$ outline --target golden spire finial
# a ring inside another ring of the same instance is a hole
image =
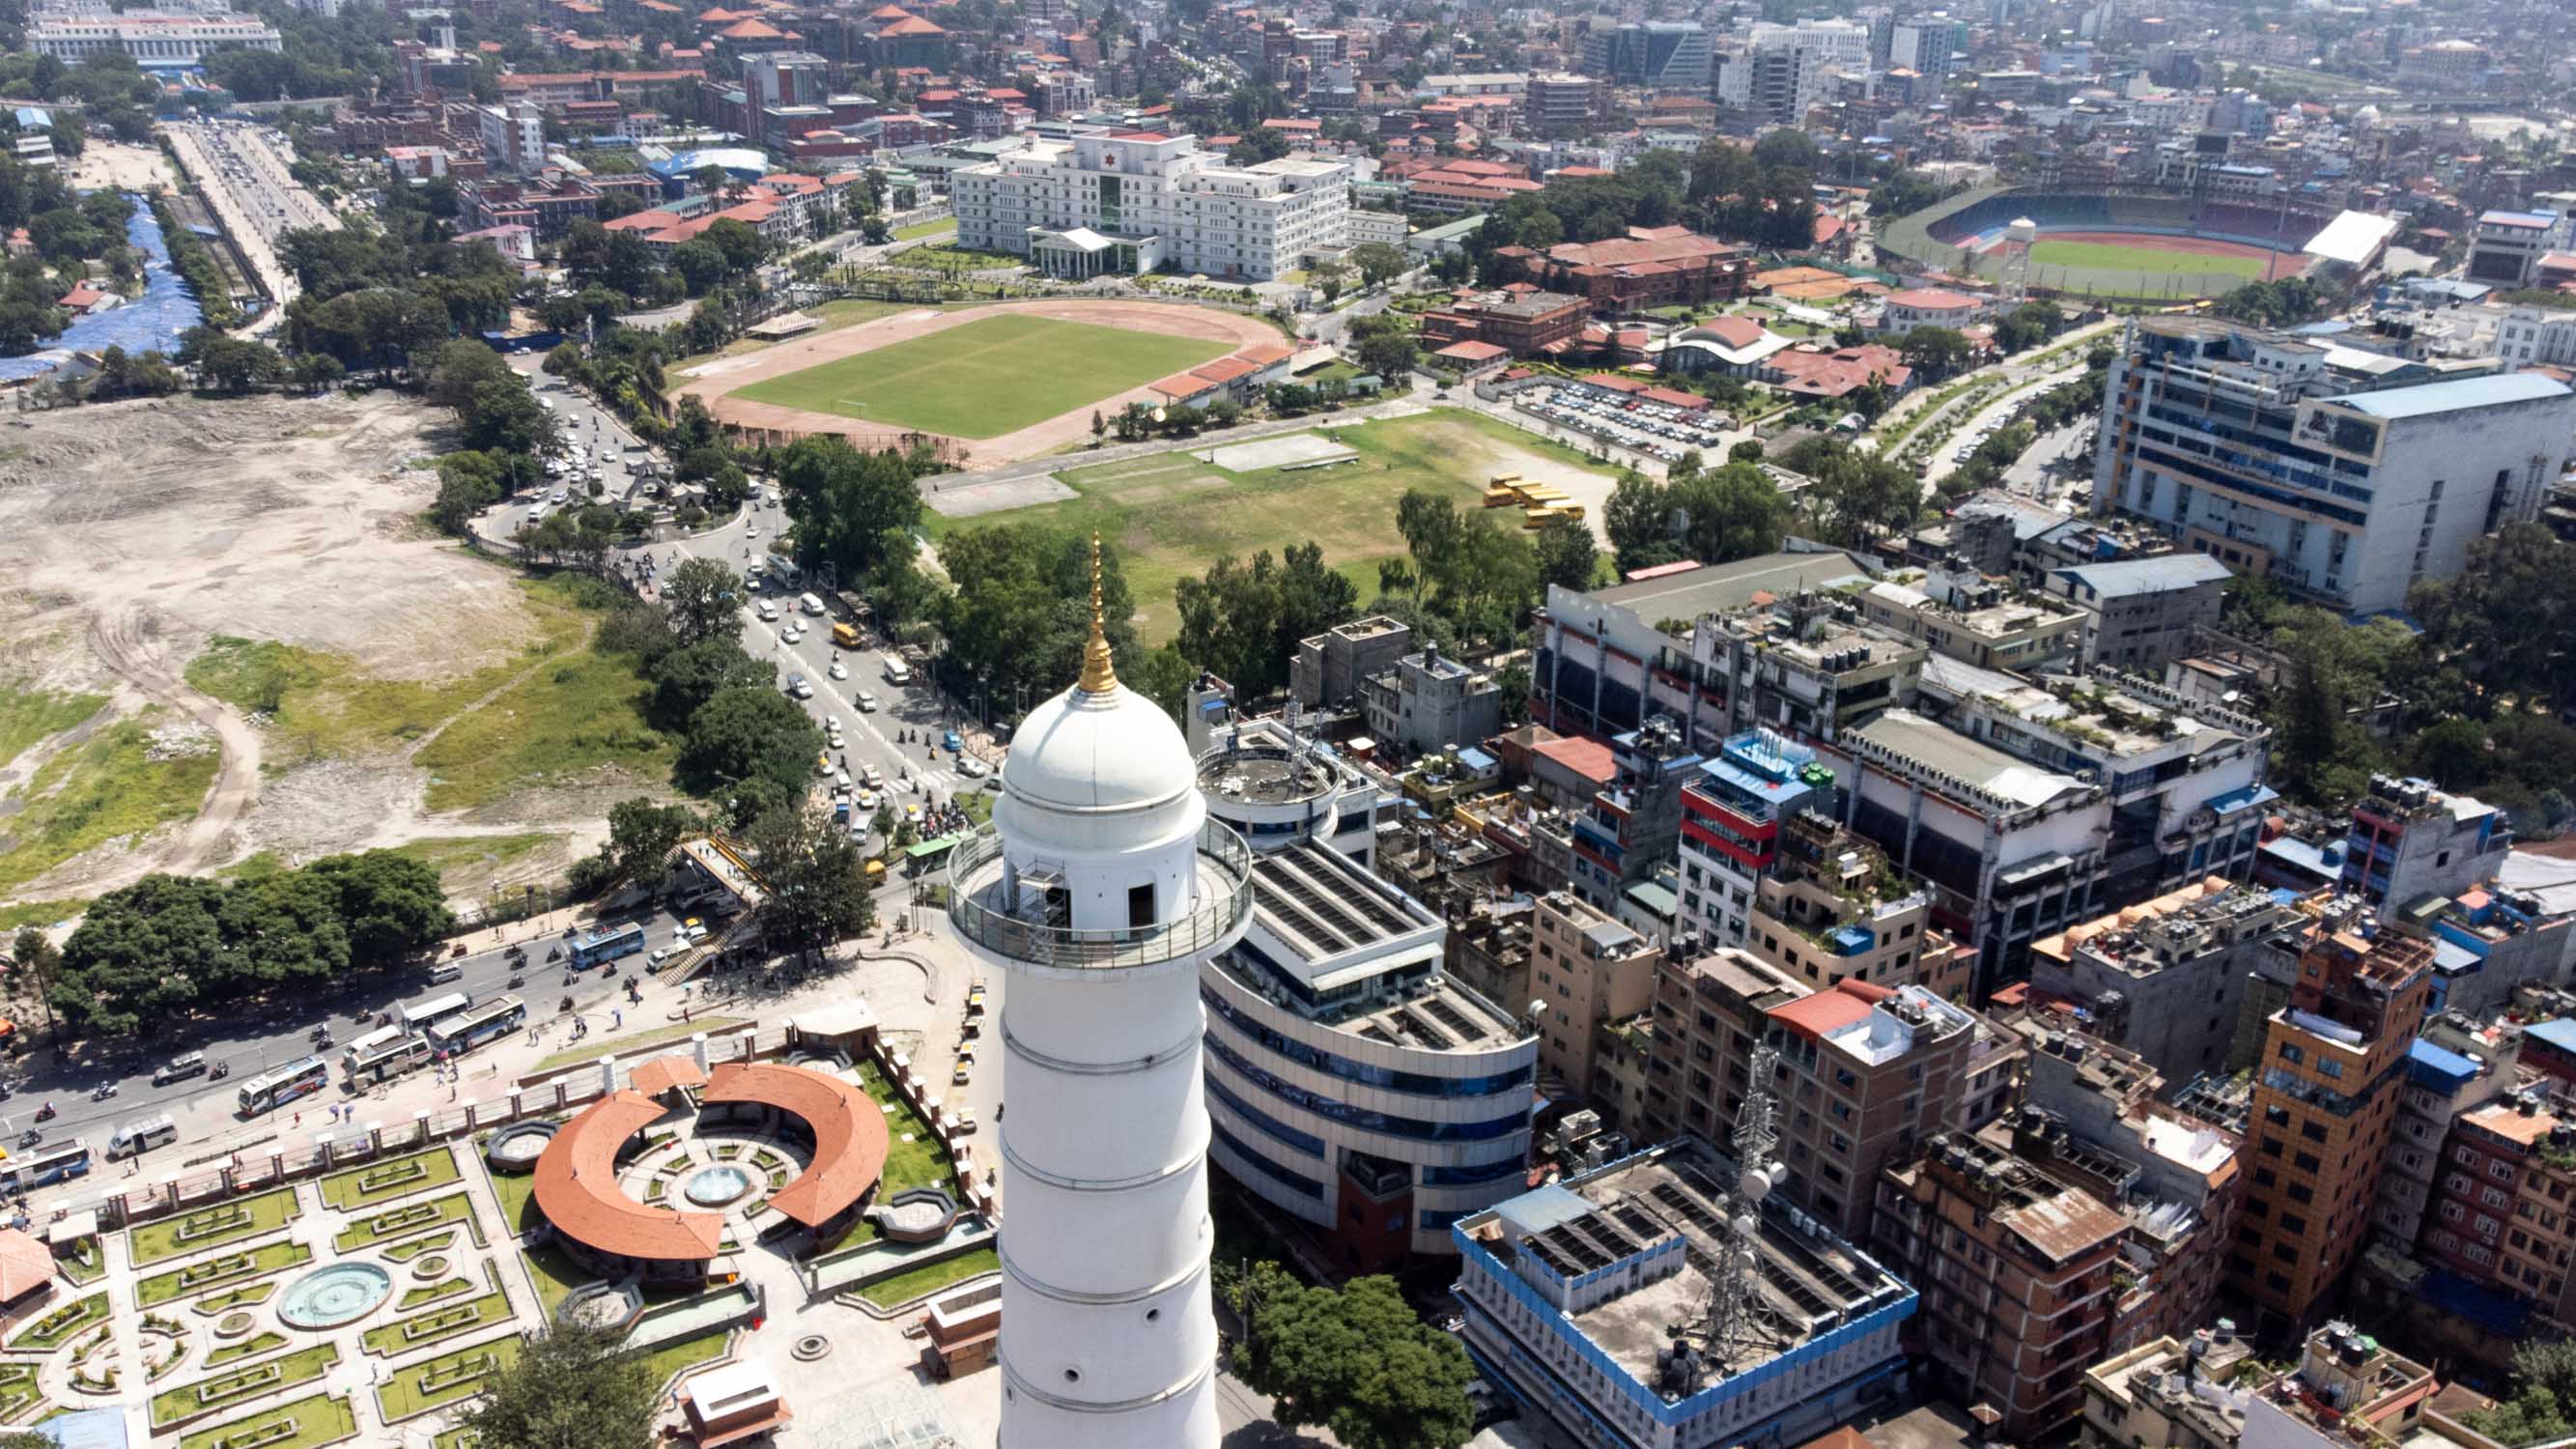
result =
[[[1105,635],[1105,623],[1102,600],[1102,559],[1099,533],[1095,530],[1092,535],[1091,584],[1091,629],[1078,686],[1081,691],[1091,694],[1105,693],[1117,687],[1111,650]]]

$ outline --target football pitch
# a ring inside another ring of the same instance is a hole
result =
[[[1227,343],[1035,317],[1007,316],[982,319],[746,386],[735,397],[911,430],[976,440],[1002,436],[1217,358],[1232,350]]]
[[[2212,255],[2150,247],[2040,239],[2031,245],[2031,263],[2036,267],[2054,266],[2111,271],[2129,271],[2149,276],[2198,273],[2225,275],[2252,281],[2261,279],[2267,262],[2255,256]]]

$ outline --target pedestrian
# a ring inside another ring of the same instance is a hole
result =
[[[301,1117],[300,1110],[293,1115],[292,1127],[300,1128],[300,1121]]]

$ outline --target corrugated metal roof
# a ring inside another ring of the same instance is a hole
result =
[[[2182,552],[2158,557],[2058,568],[2054,573],[2080,581],[2101,597],[2122,597],[2189,588],[2208,581],[2223,581],[2233,575],[2217,558],[2194,552]]]
[[[2553,379],[2532,371],[2421,384],[2333,398],[2332,402],[2375,417],[2395,420],[2473,408],[2569,397],[2570,389]]]

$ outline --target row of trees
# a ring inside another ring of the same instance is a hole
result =
[[[1620,573],[1690,559],[1706,564],[1722,564],[1776,550],[1786,530],[1790,509],[1772,480],[1747,455],[1710,469],[1694,451],[1672,464],[1664,481],[1633,472],[1622,474],[1605,508],[1603,526]]]
[[[1631,227],[1683,224],[1719,237],[1787,250],[1803,250],[1814,244],[1813,168],[1818,158],[1813,141],[1792,127],[1770,132],[1749,149],[1723,138],[1710,138],[1687,158],[1671,152],[1651,151],[1611,176],[1561,180],[1502,202],[1465,245],[1482,270],[1497,247],[1516,245],[1542,251],[1561,243],[1596,241],[1621,236]]]
[[[363,973],[399,969],[455,928],[435,869],[390,851],[325,857],[302,867],[231,881],[156,875],[98,898],[55,959],[40,952],[35,968],[49,973],[43,997],[66,1030],[89,1036],[150,1036],[195,1012],[225,1010],[280,991],[306,991]]]

